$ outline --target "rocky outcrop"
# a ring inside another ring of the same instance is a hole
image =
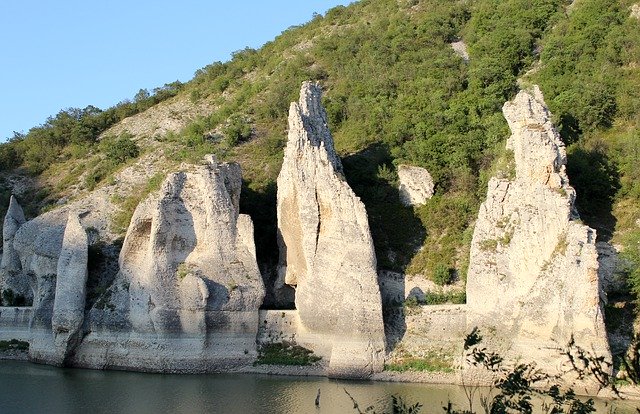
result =
[[[418,167],[405,165],[398,166],[399,188],[399,195],[401,203],[406,206],[417,206],[426,204],[427,200],[433,196],[434,192],[434,183],[430,174],[426,169]]]
[[[61,365],[72,353],[81,340],[80,331],[84,318],[86,293],[86,285],[88,273],[88,240],[87,235],[76,214],[69,214],[57,267],[57,274],[52,319],[52,330],[54,339],[56,363]]]
[[[574,208],[575,191],[569,184],[566,172],[566,153],[538,87],[534,87],[532,92],[521,91],[514,99],[504,105],[503,112],[513,133],[506,144],[515,156],[515,180],[492,178],[488,186],[487,199],[481,206],[472,241],[467,287],[468,328],[478,327],[495,350],[514,360],[519,358],[537,362],[539,368],[551,373],[557,371],[564,360],[560,353],[573,337],[578,346],[610,359],[599,295],[598,260],[595,231],[579,222]]]
[[[630,17],[633,18],[640,20],[640,4],[635,4],[631,6],[631,13]]]
[[[0,291],[10,289],[14,295],[23,295],[28,301],[32,300],[33,295],[27,279],[21,272],[21,267],[20,258],[13,245],[14,238],[19,228],[26,222],[23,211],[21,207],[13,195],[11,195],[9,206],[5,217],[3,227],[3,243],[2,260],[0,263]]]
[[[291,104],[289,114],[289,132],[283,165],[278,178],[277,211],[279,235],[281,274],[288,285],[295,286],[295,301],[303,331],[324,338],[325,348],[317,346],[314,351],[329,358],[329,375],[336,377],[366,377],[382,369],[384,352],[384,334],[380,294],[377,282],[376,261],[365,208],[344,179],[341,162],[334,150],[333,140],[327,126],[326,115],[321,105],[321,90],[316,84],[306,82],[302,85],[299,102]]]
[[[468,52],[467,45],[461,40],[458,41],[450,43],[450,45],[452,48],[455,54],[461,57],[465,62],[469,62],[469,54]]]
[[[258,310],[265,294],[262,280],[256,261],[252,221],[248,216],[239,214],[241,179],[240,167],[236,164],[219,164],[212,156],[203,164],[189,171],[169,174],[160,191],[141,203],[134,212],[119,259],[120,271],[113,285],[91,311],[91,329],[76,357],[76,364],[88,366],[144,367],[149,370],[172,371],[203,371],[219,368],[221,363],[238,363],[256,357],[255,341],[258,325]],[[127,349],[105,355],[103,350],[113,346],[113,332],[128,332]]]

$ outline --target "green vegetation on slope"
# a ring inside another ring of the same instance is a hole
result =
[[[640,292],[640,193],[640,21],[629,17],[632,1],[581,0],[569,14],[559,21],[553,31],[544,39],[540,70],[531,79],[540,84],[563,138],[568,147],[568,171],[571,183],[577,190],[577,206],[583,220],[589,225],[597,229],[599,238],[606,240],[613,238],[613,242],[623,247],[624,269],[636,294]]]
[[[569,173],[578,193],[578,206],[585,220],[609,238],[614,232],[624,246],[633,246],[640,238],[635,222],[639,218],[638,119],[640,108],[638,66],[639,22],[628,18],[630,1],[583,0],[568,8],[569,0],[473,0],[465,2],[444,2],[437,0],[363,0],[346,7],[339,6],[301,26],[292,27],[258,50],[248,48],[235,53],[228,63],[217,62],[197,71],[193,80],[184,85],[171,85],[152,96],[141,94],[135,101],[101,112],[91,108],[64,112],[0,148],[0,166],[6,170],[20,165],[33,173],[49,174],[65,167],[66,160],[85,157],[88,149],[103,155],[110,150],[95,143],[96,134],[125,117],[169,96],[215,107],[210,115],[196,118],[180,132],[155,137],[172,162],[195,162],[210,151],[222,159],[241,162],[245,181],[240,208],[255,220],[258,257],[262,266],[272,266],[277,259],[275,203],[275,181],[281,165],[290,102],[296,100],[302,80],[319,80],[325,90],[324,102],[338,151],[343,159],[347,181],[366,204],[380,267],[424,274],[440,281],[465,276],[472,228],[489,177],[510,164],[503,144],[509,132],[500,107],[517,91],[517,80],[535,66],[537,71],[526,78],[540,83],[569,147]],[[405,208],[398,202],[396,166],[403,162],[428,168],[436,183],[436,196],[421,208]],[[639,281],[640,252],[628,247],[629,273]],[[448,43],[463,38],[471,55],[468,63],[455,54]],[[88,189],[105,179],[112,167],[95,165],[95,183],[86,182]],[[129,215],[119,218],[117,226],[124,227]],[[131,200],[126,210],[132,210],[138,200]]]

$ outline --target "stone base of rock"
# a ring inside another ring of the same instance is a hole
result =
[[[0,340],[7,340],[15,339],[29,342],[30,338],[29,326],[32,315],[32,307],[0,307]]]
[[[257,331],[258,319],[258,312],[215,312],[222,315],[213,315],[208,319],[216,319],[220,322],[215,332],[204,335],[192,335],[181,333],[159,335],[151,333],[121,332],[105,331],[90,332],[85,336],[73,355],[65,364],[70,366],[97,369],[110,369],[152,372],[180,373],[224,372],[252,363],[257,356],[255,331]],[[29,359],[34,362],[59,365],[55,351],[53,333],[47,329],[32,329],[29,336],[30,348]]]

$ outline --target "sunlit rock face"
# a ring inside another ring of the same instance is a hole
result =
[[[425,169],[420,167],[405,165],[398,165],[398,178],[400,183],[399,188],[399,197],[402,204],[406,206],[418,206],[423,205],[434,195],[434,182],[429,172]]]
[[[120,271],[109,291],[100,299],[91,311],[90,330],[94,333],[86,338],[86,346],[77,356],[77,364],[92,366],[102,362],[109,366],[142,365],[151,370],[192,372],[222,369],[227,366],[245,363],[256,356],[255,340],[258,327],[258,310],[262,303],[265,291],[256,260],[252,221],[248,215],[239,214],[241,175],[240,167],[234,163],[219,163],[212,157],[208,157],[203,164],[168,176],[159,191],[140,203],[134,213],[124,241],[119,261]],[[96,356],[100,348],[111,346],[112,333],[124,332],[127,350],[109,355]]]
[[[481,206],[472,241],[467,287],[468,328],[478,327],[492,347],[513,360],[535,361],[546,372],[556,372],[566,360],[560,353],[573,338],[578,346],[610,358],[601,306],[595,231],[578,221],[574,207],[575,191],[569,184],[566,172],[566,153],[539,89],[535,86],[531,92],[522,91],[502,108],[512,133],[506,145],[515,158],[515,179],[493,177],[488,184],[487,199]]]
[[[289,114],[289,132],[283,165],[278,180],[277,208],[280,252],[280,274],[285,283],[296,288],[295,303],[303,330],[320,338],[316,351],[329,357],[329,375],[336,377],[365,377],[382,370],[385,344],[381,301],[376,272],[376,260],[365,207],[348,185],[343,175],[341,162],[335,151],[332,137],[327,126],[326,114],[321,104],[321,91],[317,84],[306,82],[302,85],[299,102],[291,103]]]
[[[77,214],[69,214],[64,234],[62,246],[57,267],[57,275],[52,315],[52,332],[55,346],[54,359],[55,363],[61,365],[71,356],[82,338],[81,328],[85,313],[86,287],[88,272],[88,237],[80,222]]]

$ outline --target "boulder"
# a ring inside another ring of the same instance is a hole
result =
[[[574,207],[575,191],[569,184],[566,172],[566,153],[539,89],[535,86],[532,92],[522,91],[502,108],[512,133],[506,146],[513,151],[515,162],[515,179],[493,178],[489,182],[486,202],[481,205],[472,240],[467,286],[468,328],[479,327],[489,348],[498,352],[510,361],[536,362],[538,367],[548,373],[555,373],[567,359],[561,354],[572,338],[577,346],[611,360],[600,301],[600,283],[598,275],[598,253],[596,249],[596,232],[579,221]]]
[[[633,4],[630,8],[631,12],[630,17],[633,18],[640,20],[640,4]]]
[[[464,41],[460,40],[450,43],[450,45],[452,48],[455,54],[461,57],[465,62],[469,62],[469,55],[467,46]]]
[[[283,165],[277,181],[277,208],[280,254],[280,271],[285,283],[295,287],[295,303],[303,330],[323,340],[325,346],[318,346],[313,350],[329,359],[329,375],[335,377],[367,377],[383,368],[385,343],[380,292],[377,281],[376,260],[365,207],[348,185],[343,175],[341,162],[335,151],[332,137],[327,126],[326,114],[321,104],[321,91],[316,83],[304,82],[301,89],[299,102],[291,104],[289,114],[289,130]]]
[[[434,192],[434,183],[430,174],[426,169],[418,167],[405,165],[398,166],[399,188],[399,195],[401,203],[406,206],[417,206],[426,204],[427,200],[433,196]]]

